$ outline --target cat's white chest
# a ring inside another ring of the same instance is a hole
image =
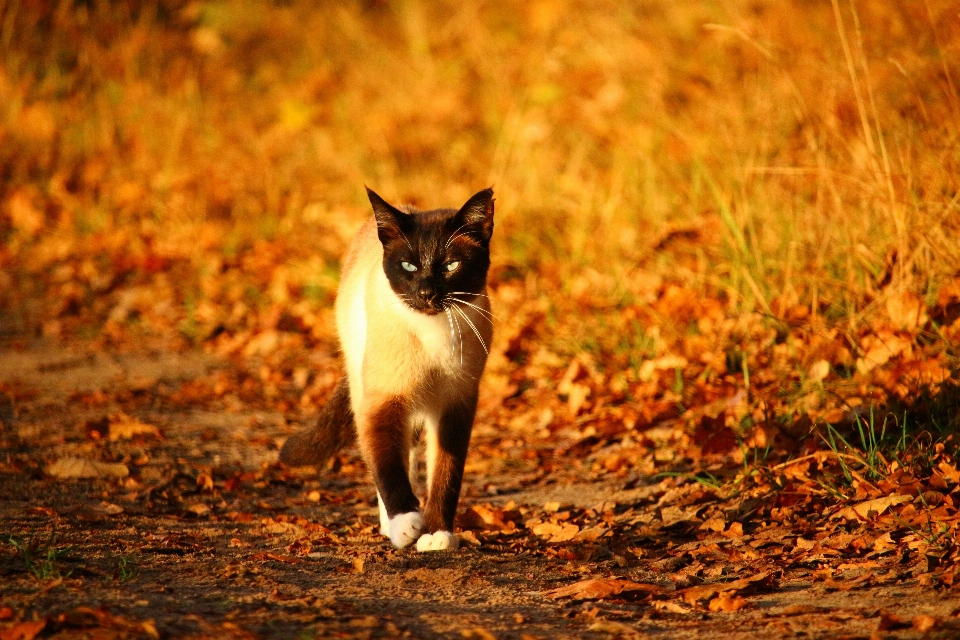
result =
[[[408,307],[404,311],[402,315],[409,332],[420,344],[426,359],[437,365],[444,366],[452,362],[453,347],[450,323],[447,314],[426,315],[413,310]]]

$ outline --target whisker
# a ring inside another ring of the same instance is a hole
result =
[[[448,249],[453,240],[456,238],[459,231],[470,223],[465,223],[460,227],[456,230],[454,232],[448,240],[445,246],[444,250]],[[465,235],[464,233],[460,235]]]
[[[485,318],[492,323],[493,319],[500,321],[493,313],[479,306],[458,298],[450,297],[450,299],[460,303],[465,304],[475,309],[484,315]]]
[[[408,248],[412,254],[415,253],[409,241],[405,235],[402,231],[398,229],[405,242],[408,247]]]
[[[460,362],[463,366],[463,346],[462,331],[460,326],[459,321],[456,317],[451,314],[455,321],[456,321],[457,331],[459,337],[460,349]]]
[[[455,353],[455,346],[454,339],[455,337],[454,332],[453,317],[449,307],[448,307],[444,309],[444,311],[447,317],[450,328],[451,334],[451,349],[452,353]]]
[[[477,328],[471,320],[459,306],[453,306],[452,308],[459,312],[462,317],[467,323],[473,332],[480,342],[486,354],[489,355],[489,351],[486,344]]]
[[[398,231],[408,247],[411,253],[415,253],[409,241],[403,232],[398,227],[394,227]],[[377,228],[384,228],[389,225],[383,224],[377,219]]]
[[[489,300],[489,296],[485,294],[472,292],[460,292],[454,291],[456,292],[450,292],[450,295],[465,295],[481,297],[488,298]]]

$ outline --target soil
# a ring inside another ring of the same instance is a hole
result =
[[[345,451],[329,470],[287,469],[276,463],[279,444],[304,424],[231,393],[190,394],[205,381],[231,378],[239,365],[203,352],[156,349],[125,353],[93,346],[19,342],[0,351],[0,381],[9,392],[0,403],[0,637],[259,637],[568,638],[636,637],[717,638],[960,637],[957,593],[923,582],[922,559],[894,555],[856,556],[824,546],[818,557],[796,555],[804,534],[759,524],[753,535],[711,534],[695,519],[667,522],[666,509],[700,486],[688,481],[637,474],[599,479],[560,457],[578,455],[566,442],[504,444],[504,435],[478,422],[460,506],[464,540],[456,551],[428,553],[394,549],[378,531],[374,491],[356,451]],[[71,479],[51,474],[49,464],[67,457],[121,463],[130,471],[127,477]],[[627,580],[660,588],[661,593],[625,590],[596,599],[585,592],[562,598],[555,590],[590,578]],[[715,606],[690,597],[692,587],[762,576]],[[591,538],[582,523],[575,539],[565,539],[563,526],[593,518],[601,535]],[[126,420],[142,426],[110,440],[110,424]],[[538,518],[561,533],[536,534]],[[489,455],[495,446],[506,453],[494,460]],[[543,455],[558,457],[545,471]]]

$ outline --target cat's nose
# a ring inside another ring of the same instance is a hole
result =
[[[418,291],[419,296],[425,301],[432,303],[436,296],[436,292],[432,286],[428,283],[424,283],[419,286]]]

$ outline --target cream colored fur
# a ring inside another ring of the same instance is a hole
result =
[[[481,348],[479,342],[463,318],[459,318],[461,335],[452,335],[451,322],[446,314],[428,315],[414,311],[393,292],[383,270],[383,247],[378,237],[375,220],[371,219],[361,229],[344,262],[336,307],[337,327],[345,360],[351,399],[361,453],[369,463],[373,453],[366,448],[364,435],[375,412],[386,402],[398,397],[410,398],[414,389],[420,389],[427,375],[440,369],[450,379],[479,379],[485,359],[470,356]],[[426,436],[426,446],[428,489],[432,484],[437,448],[438,419],[442,406],[431,406],[431,398],[419,398],[418,411],[412,412],[405,436],[410,444],[414,430],[422,425]],[[395,546],[404,547],[416,539],[423,521],[415,512],[388,517],[378,493],[382,533],[390,537]],[[454,548],[457,540],[451,532],[436,532],[416,546],[421,551]],[[461,306],[488,345],[492,334],[489,322],[476,310]],[[487,310],[485,296],[478,305]]]

